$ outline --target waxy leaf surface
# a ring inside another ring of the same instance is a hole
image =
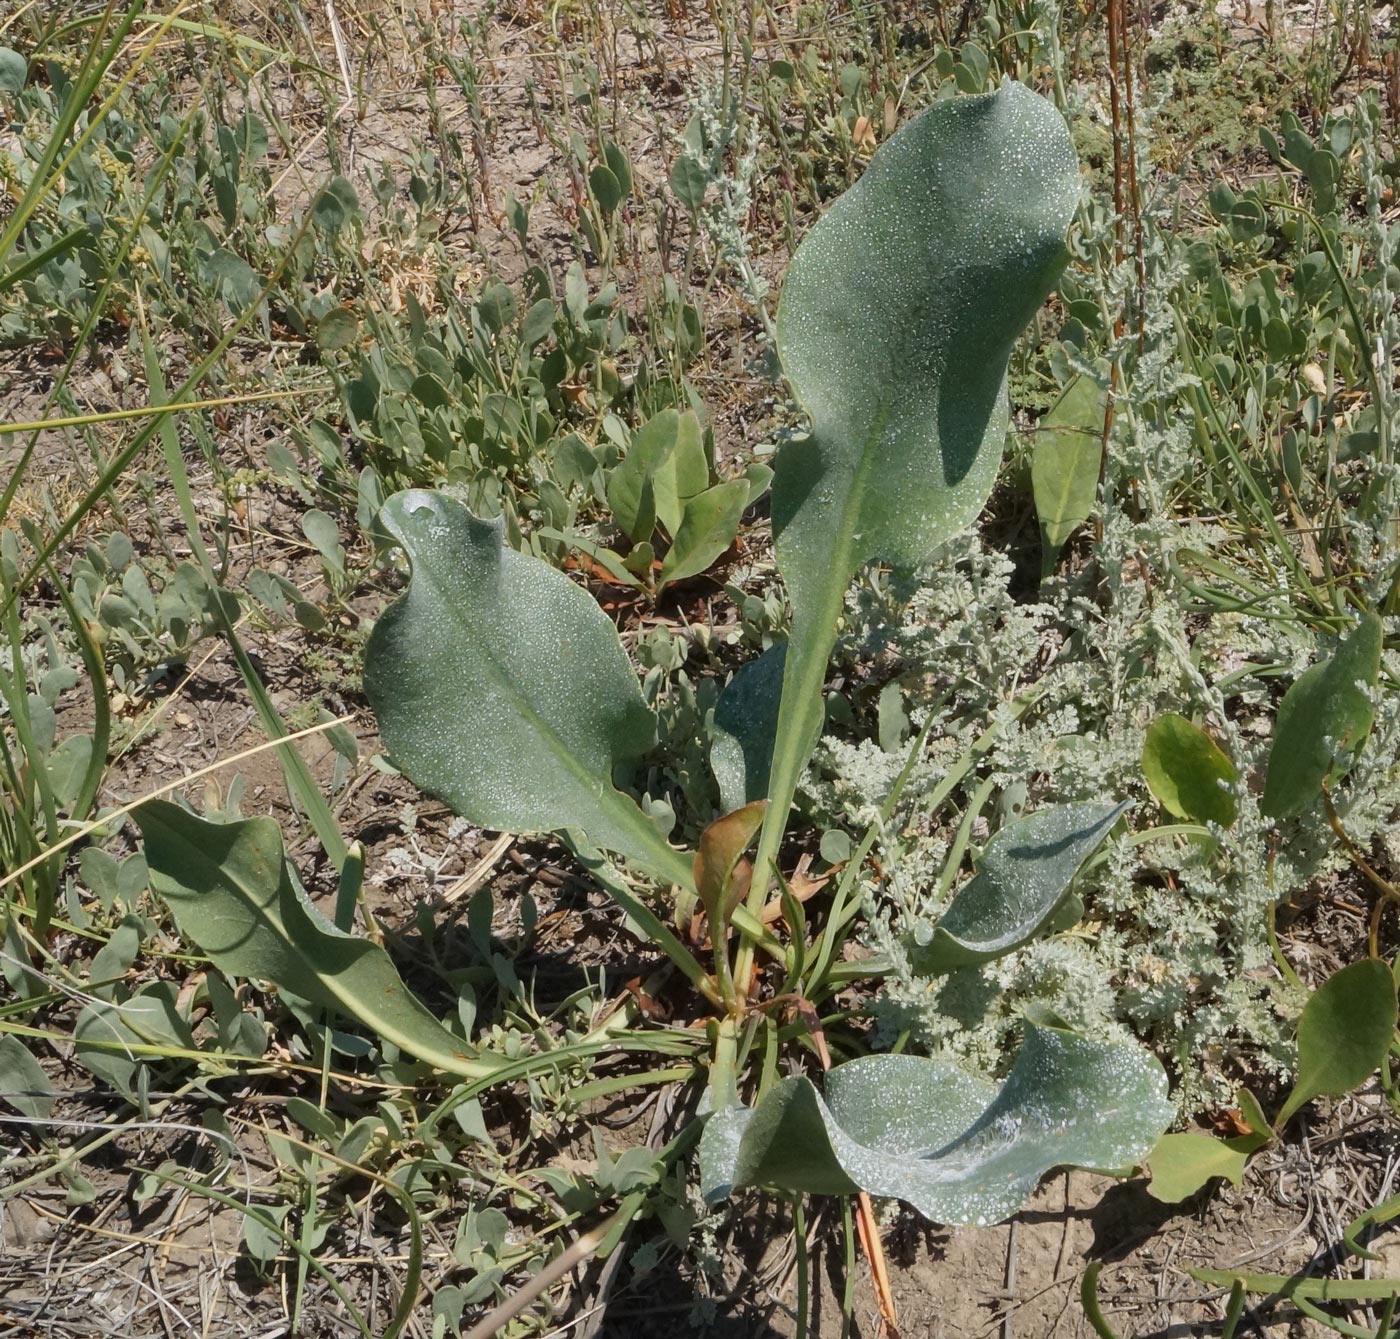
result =
[[[1063,241],[1082,187],[1065,120],[1052,105],[1020,84],[1007,83],[995,94],[941,101],[900,130],[877,151],[859,181],[836,201],[803,241],[786,276],[778,316],[778,343],[783,369],[813,425],[810,439],[789,443],[778,456],[773,486],[773,515],[777,560],[792,599],[793,617],[771,786],[770,854],[822,722],[821,686],[846,592],[858,568],[872,560],[913,568],[974,519],[985,503],[998,470],[1009,419],[1005,377],[1012,344],[1047,295],[1067,256]]]
[[[265,980],[355,1020],[408,1053],[450,1073],[481,1078],[497,1066],[452,1034],[409,992],[385,950],[364,937],[340,931],[309,902],[285,862],[280,826],[268,817],[227,824],[211,823],[169,802],[150,801],[134,813],[144,836],[152,889],[166,902],[179,930],[229,976]]]
[[[1073,878],[1085,860],[1104,839],[1129,805],[1067,805],[1041,811],[1007,825],[995,834],[981,854],[976,875],[959,890],[926,944],[911,947],[911,965],[921,974],[934,975],[991,961],[1025,944],[1047,926],[1069,893]]]
[[[550,565],[505,546],[500,526],[483,522],[442,494],[413,489],[390,498],[380,514],[381,524],[405,550],[413,570],[408,592],[379,618],[366,653],[365,688],[391,761],[415,782],[481,827],[518,834],[579,829],[596,845],[628,857],[661,879],[689,886],[689,860],[669,847],[637,804],[612,784],[614,766],[644,754],[655,741],[655,721],[614,628],[593,598]]]
[[[1114,1171],[1137,1161],[1152,1147],[1174,1115],[1160,1063],[1132,1044],[1094,1042],[1061,1030],[1028,1026],[1026,1041],[1005,1083],[998,1087],[944,1062],[900,1055],[872,1055],[837,1067],[826,1074],[823,1094],[804,1076],[781,1080],[755,1108],[729,1107],[710,1116],[700,1146],[702,1193],[713,1204],[744,1185],[769,1186],[788,1192],[848,1194],[858,1190],[907,1202],[932,1221],[951,1224],[996,1222],[1016,1213],[1047,1171],[1064,1165]]]
[[[783,681],[786,645],[780,642],[738,669],[722,691],[714,713],[710,766],[720,787],[722,809],[728,813],[767,795]]]

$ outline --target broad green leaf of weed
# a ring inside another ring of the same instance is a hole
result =
[[[331,308],[316,324],[316,345],[322,352],[330,352],[348,347],[357,340],[359,333],[359,323],[353,312],[341,305]]]
[[[505,213],[522,249],[528,244],[529,215],[529,204],[521,201],[513,194],[508,194],[505,205]]]
[[[313,221],[318,228],[333,236],[339,233],[351,219],[358,215],[360,209],[358,197],[353,185],[343,176],[336,176],[322,189],[313,206]]]
[[[652,544],[648,541],[642,541],[634,546],[623,560],[623,567],[641,582],[648,581],[655,565],[655,554]]]
[[[1237,1097],[1244,1124],[1249,1127],[1245,1133],[1223,1139],[1199,1132],[1167,1134],[1160,1139],[1148,1157],[1151,1173],[1149,1192],[1164,1203],[1178,1203],[1190,1197],[1215,1178],[1224,1177],[1236,1186],[1240,1184],[1249,1157],[1272,1139],[1271,1129],[1251,1092],[1242,1088]]]
[[[432,1299],[432,1309],[435,1333],[437,1328],[436,1322],[440,1317],[444,1326],[454,1335],[460,1335],[463,1312],[467,1304],[465,1293],[461,1287],[453,1284],[448,1284],[435,1289]]]
[[[1233,785],[1239,775],[1233,763],[1208,734],[1177,713],[1167,713],[1157,718],[1146,732],[1141,763],[1150,790],[1159,803],[1176,817],[1202,822],[1212,821],[1227,829],[1236,819],[1236,800],[1224,786]]]
[[[1265,815],[1278,819],[1298,816],[1318,802],[1324,781],[1342,778],[1370,734],[1375,710],[1366,689],[1374,687],[1378,679],[1383,631],[1380,616],[1367,612],[1330,656],[1305,671],[1289,689],[1279,707],[1261,807]]]
[[[674,449],[655,469],[652,478],[657,519],[670,537],[675,538],[681,527],[685,510],[690,502],[710,486],[710,476],[698,417],[692,410],[679,415]]]
[[[0,47],[0,93],[17,94],[23,90],[28,75],[28,60],[12,48]]]
[[[1197,1192],[1212,1179],[1222,1177],[1239,1186],[1248,1158],[1248,1152],[1207,1134],[1196,1132],[1165,1134],[1149,1155],[1151,1170],[1150,1194],[1164,1203],[1179,1203]]]
[[[1042,539],[1042,579],[1052,574],[1064,543],[1092,513],[1096,502],[1107,396],[1091,378],[1080,375],[1068,384],[1057,401],[1037,425],[1032,460],[1032,491]]]
[[[632,188],[633,176],[629,160],[624,150],[613,141],[606,141],[603,147],[606,164],[616,179],[623,196],[629,194]]]
[[[910,727],[910,722],[904,704],[904,691],[898,679],[889,681],[881,690],[877,704],[877,736],[881,749],[888,754],[902,755],[904,751],[904,742]]]
[[[263,283],[245,260],[232,252],[221,248],[212,253],[205,262],[204,281],[218,293],[230,311],[237,312],[252,304],[257,298]]]
[[[283,1225],[292,1206],[288,1204],[257,1206],[256,1212],[246,1212],[243,1221],[243,1243],[249,1257],[260,1267],[264,1267],[276,1259],[284,1248],[284,1238],[269,1226],[269,1221],[278,1226]]]
[[[84,734],[73,734],[61,741],[43,762],[55,802],[60,808],[67,809],[73,805],[88,771],[92,758],[92,738]]]
[[[682,206],[691,214],[697,214],[703,206],[710,176],[701,164],[687,154],[676,159],[669,176],[668,184],[672,193]]]
[[[681,431],[681,415],[674,409],[666,409],[651,418],[633,437],[625,457],[609,476],[607,488],[607,501],[617,525],[634,545],[650,539],[658,516],[654,477],[674,453]]]
[[[129,912],[115,928],[107,940],[93,957],[89,969],[89,991],[100,998],[111,1000],[115,998],[123,980],[132,967],[139,952],[145,927],[141,918]]]
[[[120,1004],[94,999],[83,1008],[74,1024],[75,1056],[84,1067],[132,1101],[137,1101],[137,1076],[143,1064],[160,1062],[161,1056],[146,1049],[151,1047],[187,1050],[196,1047],[187,1021],[180,1014],[176,1006],[174,986],[170,981],[157,982]]]
[[[1318,1096],[1342,1096],[1369,1079],[1388,1054],[1396,1024],[1396,983],[1388,964],[1377,959],[1365,959],[1340,970],[1315,991],[1305,1005],[1298,1026],[1298,1078],[1274,1125],[1280,1129],[1301,1107]]]
[[[301,524],[303,533],[329,567],[339,571],[345,569],[346,557],[345,550],[341,544],[339,530],[333,518],[323,511],[313,508],[302,515]]]
[[[531,348],[545,339],[553,330],[557,312],[554,303],[545,297],[533,303],[527,311],[521,323],[520,338],[523,345]]]
[[[22,1115],[35,1120],[45,1120],[51,1114],[55,1100],[52,1085],[47,1074],[18,1036],[10,1035],[0,1038],[0,1099]]]
[[[610,167],[600,164],[592,169],[589,175],[589,184],[595,199],[604,213],[609,215],[615,212],[625,197],[625,193],[619,180]]]
[[[824,831],[819,842],[819,853],[822,859],[830,865],[845,864],[851,857],[853,846],[850,835],[838,827]]]
[[[686,505],[680,526],[662,564],[661,577],[662,582],[682,581],[706,571],[734,542],[748,500],[749,486],[747,479],[740,478],[720,483],[692,498]]]
[[[492,278],[484,286],[476,307],[476,312],[487,329],[497,335],[514,322],[519,307],[516,298],[510,287],[500,280]]]

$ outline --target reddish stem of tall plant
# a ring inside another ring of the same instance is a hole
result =
[[[1106,0],[1110,106],[1112,134],[1114,209],[1114,267],[1120,266],[1125,258],[1124,219],[1131,215],[1137,284],[1135,308],[1139,355],[1145,348],[1145,295],[1146,291],[1145,248],[1139,184],[1136,169],[1134,70],[1130,29],[1127,20],[1126,0]],[[1116,359],[1110,367],[1110,392],[1106,408],[1101,442],[1100,485],[1102,489],[1121,373]],[[1114,341],[1121,340],[1126,324],[1121,310],[1114,320]],[[1102,540],[1102,518],[1096,521],[1096,539]]]

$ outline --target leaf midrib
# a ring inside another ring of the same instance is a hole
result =
[[[844,597],[853,575],[854,527],[864,499],[876,443],[888,420],[888,408],[882,403],[877,406],[843,499],[828,573],[841,572],[841,578],[826,580],[811,625],[817,629],[811,642],[804,644],[790,634],[785,664],[768,791],[769,804],[755,859],[749,910],[756,910],[766,892],[768,879],[785,831],[799,776],[807,760],[806,743],[822,708],[821,692]],[[793,632],[800,627],[794,608]],[[814,439],[819,431],[814,421]]]
[[[296,896],[285,869],[285,856],[279,851],[277,862],[277,886],[271,903],[260,903],[244,881],[230,872],[201,846],[190,840],[175,827],[152,813],[148,818],[163,828],[172,844],[184,849],[187,863],[216,873],[217,879],[232,887],[246,906],[257,908],[257,917],[289,946],[299,960],[311,968],[319,985],[338,1002],[346,1016],[369,1025],[382,1037],[447,1071],[471,1078],[481,1077],[491,1069],[460,1054],[452,1047],[423,1045],[393,1025],[386,1026],[372,1009],[355,1008],[355,997],[349,990],[337,988],[338,974],[328,974],[319,969],[312,958],[293,938],[282,915],[283,896]],[[198,890],[163,873],[159,878],[179,888],[181,896],[199,897]],[[441,1029],[442,1026],[405,988],[405,998],[423,1010],[424,1023]],[[442,1029],[455,1048],[459,1040]],[[272,820],[250,820],[259,823]]]
[[[549,748],[587,793],[601,779],[600,808],[627,833],[653,851],[652,860],[660,862],[660,867],[652,870],[671,882],[690,886],[689,864],[657,836],[650,822],[634,802],[613,784],[610,775],[599,778],[586,767],[560,736],[553,725],[544,719],[528,698],[512,682],[510,676],[494,654],[494,641],[486,639],[485,648],[479,651],[479,659],[486,667],[491,681],[523,719],[546,741]],[[472,630],[468,619],[437,578],[432,564],[414,563],[413,581],[426,576],[426,583],[454,623],[470,642]],[[495,587],[499,592],[508,556],[503,547],[499,554]],[[634,858],[637,853],[623,851]]]
[[[426,1045],[395,1025],[385,1023],[373,1008],[358,1007],[356,992],[340,985],[340,973],[322,971],[308,952],[295,941],[283,916],[283,899],[298,896],[287,875],[286,855],[281,848],[281,833],[277,831],[277,886],[271,903],[259,902],[246,884],[198,845],[162,819],[154,820],[207,871],[212,870],[218,880],[233,887],[244,905],[256,909],[257,918],[288,945],[298,959],[308,965],[322,989],[339,1002],[345,1016],[364,1023],[401,1048],[443,1069],[470,1078],[484,1077],[494,1066],[466,1054],[462,1048],[478,1049],[448,1032],[400,980],[407,1005],[419,1014],[424,1025],[441,1031],[444,1041]],[[176,885],[184,895],[199,896],[196,889],[182,883]],[[255,822],[275,825],[273,819],[251,819]],[[379,946],[370,944],[371,951]]]

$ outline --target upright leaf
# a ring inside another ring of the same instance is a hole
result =
[[[876,559],[904,569],[918,564],[977,515],[991,492],[1009,421],[1005,376],[1012,343],[1051,289],[1066,257],[1064,236],[1081,191],[1078,167],[1065,123],[1053,106],[1021,85],[1008,83],[993,95],[941,101],[899,131],[876,152],[860,181],[837,200],[804,241],[787,274],[778,315],[778,345],[785,373],[812,421],[811,439],[787,445],[778,457],[772,491],[777,560],[791,596],[793,619],[770,787],[771,807],[757,864],[762,872],[774,854],[799,776],[823,721],[821,687],[847,588],[860,565]]]
[[[622,185],[611,168],[603,164],[599,164],[592,169],[589,176],[589,181],[594,197],[605,214],[613,214],[625,197]]]
[[[1366,613],[1332,655],[1305,671],[1286,693],[1278,712],[1261,808],[1270,818],[1296,817],[1317,803],[1324,780],[1343,777],[1371,731],[1375,711],[1366,688],[1373,688],[1378,680],[1383,629],[1379,615]]]
[[[1387,1056],[1394,1034],[1397,1014],[1396,982],[1387,963],[1376,959],[1365,959],[1340,970],[1314,992],[1303,1009],[1298,1028],[1298,1077],[1294,1088],[1274,1122],[1279,1129],[1306,1103],[1319,1096],[1341,1096],[1366,1081]]]
[[[662,564],[661,577],[663,582],[681,581],[704,572],[733,544],[749,495],[749,482],[742,477],[720,483],[691,498],[685,505],[682,521]]]
[[[786,645],[780,642],[737,670],[721,693],[713,718],[713,742],[711,748],[711,768],[719,785],[722,809],[729,813],[767,794],[784,672]]]
[[[692,157],[684,154],[676,160],[669,175],[668,184],[675,197],[692,215],[697,214],[702,207],[710,178],[704,167]]]
[[[685,411],[677,421],[674,449],[653,473],[653,486],[657,518],[669,537],[675,538],[680,528],[687,504],[710,486],[709,464],[704,451],[700,421],[694,411]]]
[[[689,861],[668,846],[635,802],[612,785],[613,767],[644,754],[655,742],[655,722],[615,630],[595,601],[547,563],[505,547],[500,523],[487,524],[444,495],[413,489],[388,499],[380,523],[405,550],[413,569],[408,592],[378,620],[366,651],[365,688],[389,756],[415,783],[444,800],[456,812],[485,828],[520,833],[579,829],[596,845],[620,853],[669,882],[690,885]]]
[[[47,1074],[17,1035],[0,1036],[0,1099],[24,1116],[34,1120],[44,1120],[50,1115],[56,1100],[51,1082]]]
[[[210,823],[169,802],[150,801],[135,812],[144,837],[153,890],[166,902],[179,930],[229,976],[266,980],[358,1021],[403,1050],[450,1073],[481,1078],[497,1066],[446,1030],[406,987],[386,952],[368,939],[340,931],[311,904],[286,865],[279,825],[269,817],[228,824]]]
[[[10,47],[0,47],[0,93],[17,94],[22,91],[28,75],[28,59]]]
[[[681,430],[681,417],[675,409],[664,409],[647,422],[633,437],[626,456],[608,477],[607,500],[617,525],[634,544],[650,539],[658,516],[655,477],[674,452]]]
[[[624,198],[631,191],[633,178],[630,162],[624,150],[613,141],[605,141],[603,147],[606,164],[617,180]]]
[[[1174,816],[1201,822],[1211,821],[1228,828],[1236,818],[1236,801],[1225,786],[1235,783],[1238,769],[1208,734],[1177,713],[1165,713],[1154,721],[1146,732],[1142,757],[1143,772],[1154,797]]]
[[[727,897],[736,868],[760,828],[767,802],[758,801],[712,821],[703,831],[694,861],[696,891],[716,933],[723,924]]]
[[[1102,448],[1102,436],[1107,402],[1105,392],[1091,379],[1080,374],[1071,381],[1037,426],[1032,461],[1032,491],[1042,539],[1042,578],[1053,573],[1061,549],[1077,527],[1092,514],[1096,498]]]

